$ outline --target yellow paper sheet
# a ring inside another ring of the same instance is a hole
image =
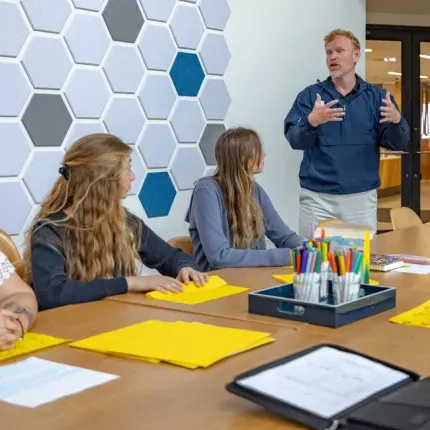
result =
[[[19,340],[15,343],[14,348],[4,351],[0,351],[0,361],[8,359],[14,357],[26,354],[57,345],[67,342],[68,340],[61,339],[41,334],[31,333],[26,333],[23,339]]]
[[[423,327],[430,327],[430,300],[421,305],[408,311],[398,315],[389,319],[389,321],[394,323],[408,325]]]
[[[156,320],[152,320],[95,336],[71,344],[69,346],[117,355],[129,358],[158,360],[189,368],[207,367],[225,358],[273,341],[269,333],[221,327],[200,323],[180,322],[164,322]]]
[[[380,284],[379,281],[371,279],[370,278],[369,283],[370,285],[374,285],[376,286]]]
[[[179,293],[164,293],[157,291],[147,293],[147,297],[159,300],[184,304],[193,305],[220,298],[244,292],[248,290],[247,288],[229,285],[220,277],[214,275],[209,277],[208,283],[198,288],[193,281],[189,285],[183,284],[184,291]]]

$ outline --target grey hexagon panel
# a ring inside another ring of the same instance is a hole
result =
[[[44,198],[51,188],[59,175],[58,171],[64,156],[63,150],[53,150],[51,151],[43,151],[35,152],[32,157],[24,175],[24,181],[35,203],[41,203]]]
[[[110,97],[110,92],[107,81],[100,69],[80,69],[76,68],[71,74],[65,88],[65,94],[76,118],[92,118],[96,119],[100,118]]]
[[[113,45],[108,54],[103,68],[112,89],[115,93],[127,93],[134,94],[137,90],[143,78],[145,70],[140,56],[137,49],[133,46],[125,46],[117,44]]]
[[[144,23],[144,19],[137,3],[138,0],[108,0],[107,4],[103,12],[103,16],[112,38],[114,41],[134,43]]]
[[[179,149],[175,155],[171,169],[172,174],[179,190],[188,190],[193,188],[197,180],[203,176],[206,166],[202,155],[198,147],[185,147]]]
[[[24,128],[20,122],[15,121],[13,122],[0,122],[0,177],[18,176],[31,150],[31,143],[27,134]]]
[[[65,43],[59,38],[47,37],[43,35],[34,35],[26,47],[22,59],[23,65],[31,81],[34,88],[39,89],[50,89],[57,90],[61,89],[68,75],[72,68],[73,63],[68,52]]]
[[[179,4],[175,11],[170,25],[177,44],[179,48],[193,49],[197,49],[205,30],[204,23],[197,7],[184,4]]]
[[[18,116],[30,94],[30,85],[22,68],[18,64],[6,62],[0,63],[0,116]]]
[[[34,145],[39,147],[46,146],[61,146],[63,140],[67,133],[72,122],[71,116],[60,94],[34,94],[23,116],[22,121],[33,142]]]
[[[57,33],[60,33],[63,27],[71,13],[72,9],[68,0],[21,0],[21,3],[34,30]]]
[[[140,140],[139,149],[148,168],[164,168],[168,167],[176,148],[176,141],[171,129],[167,123],[159,122],[161,123],[152,123],[147,125]]]
[[[179,143],[194,143],[198,141],[203,131],[205,125],[205,121],[203,113],[198,102],[190,100],[180,100],[176,107],[171,119],[171,123],[176,136]]]
[[[217,164],[215,156],[215,148],[218,138],[227,130],[223,124],[207,124],[204,131],[199,143],[202,153],[207,165],[213,165]]]
[[[230,14],[228,0],[0,0],[0,207],[0,228],[22,240],[23,229],[58,176],[58,168],[64,152],[81,137],[96,133],[113,133],[132,147],[132,168],[136,177],[125,203],[140,204],[148,217],[183,217],[178,205],[172,205],[177,193],[191,189],[198,178],[214,169],[214,141],[224,129],[222,122],[227,114],[231,99],[223,78],[231,55],[223,34]],[[13,201],[13,205],[1,205],[2,201]]]
[[[108,132],[117,136],[128,144],[135,144],[143,128],[145,121],[142,109],[137,99],[138,98],[114,97],[104,116],[104,122]]]
[[[109,34],[102,18],[97,15],[91,15],[84,13],[76,13],[69,24],[64,36],[66,42],[71,52],[75,62],[80,64],[99,65],[102,61],[110,45],[110,39]]]
[[[170,67],[176,54],[176,46],[170,31],[168,27],[158,24],[148,23],[142,33],[139,42],[139,48],[146,66],[148,69],[153,70],[167,71]]]

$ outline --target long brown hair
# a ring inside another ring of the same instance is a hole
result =
[[[125,275],[136,275],[135,257],[137,257],[137,248],[131,228],[127,224],[127,214],[121,203],[121,190],[120,177],[123,169],[128,168],[130,148],[117,137],[107,134],[93,134],[84,137],[75,142],[66,153],[62,164],[63,174],[59,177],[43,202],[29,230],[27,231],[23,265],[24,278],[30,283],[32,275],[31,268],[31,237],[42,224],[49,223],[64,228],[65,239],[62,244],[62,251],[65,255],[67,275],[72,279],[86,282],[98,278],[112,278],[119,272]],[[66,210],[62,217],[52,216]]]
[[[262,161],[263,151],[260,137],[254,130],[243,128],[234,128],[228,130],[221,135],[216,144],[215,151],[215,156],[217,163],[217,167],[214,178],[222,190],[232,237],[233,247],[245,249],[256,245],[264,232],[262,211],[260,206],[254,198],[254,186],[252,169],[254,165]]]

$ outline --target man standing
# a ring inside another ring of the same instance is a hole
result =
[[[349,223],[370,226],[376,230],[377,222],[377,197],[376,190],[380,184],[379,172],[380,156],[380,147],[398,151],[407,149],[409,141],[409,128],[406,120],[402,117],[392,96],[377,86],[367,83],[356,74],[355,69],[360,56],[360,42],[351,32],[344,30],[334,30],[325,37],[326,60],[330,75],[328,79],[310,86],[303,90],[297,97],[293,106],[285,120],[284,127],[285,136],[293,149],[305,151],[299,173],[301,187],[299,233],[306,237],[310,235],[312,224],[324,219],[337,218]]]

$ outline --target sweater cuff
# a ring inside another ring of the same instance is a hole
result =
[[[120,277],[116,278],[113,278],[109,284],[107,288],[106,295],[108,297],[115,295],[124,294],[128,292],[128,286],[127,281],[125,277]]]

